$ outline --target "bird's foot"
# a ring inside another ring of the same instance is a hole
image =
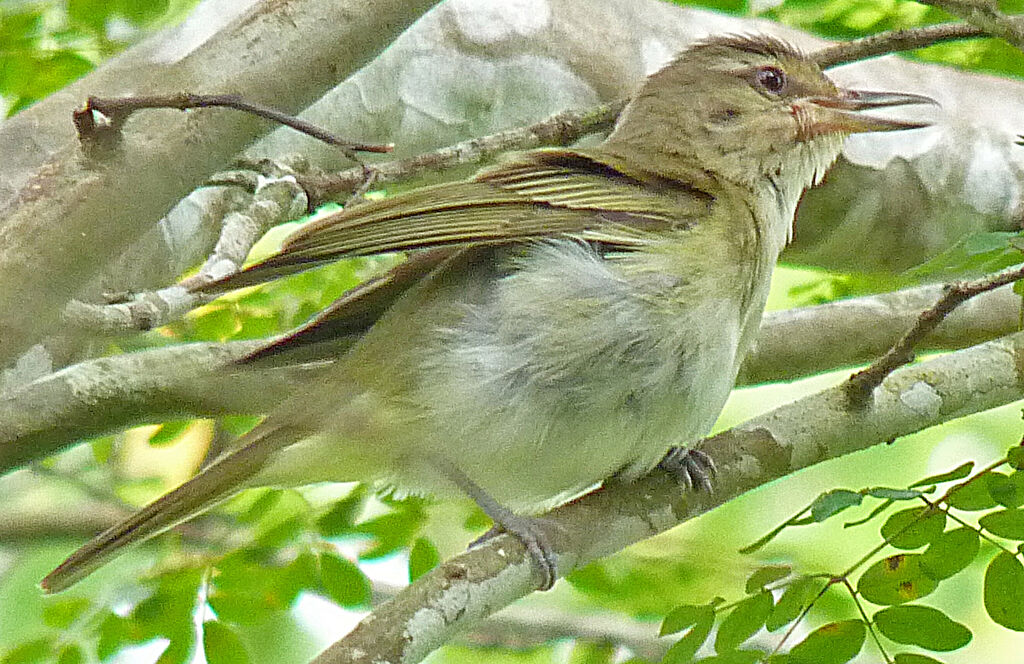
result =
[[[539,590],[549,590],[557,579],[557,563],[554,552],[546,532],[547,528],[555,527],[555,523],[541,517],[517,515],[507,511],[496,516],[489,514],[496,523],[493,527],[468,545],[471,549],[481,545],[501,534],[510,534],[521,541],[536,569],[540,571],[542,578]]]
[[[549,590],[557,579],[557,561],[547,533],[551,527],[557,527],[554,523],[541,517],[518,515],[497,501],[453,463],[444,456],[435,455],[428,458],[433,466],[463,491],[495,524],[493,528],[471,544],[470,548],[477,546],[501,533],[508,533],[521,541],[534,565],[541,573],[540,590]]]
[[[703,451],[681,447],[672,447],[658,465],[658,467],[670,473],[689,490],[703,491],[709,494],[714,490],[714,481],[717,475],[717,469],[711,457]]]

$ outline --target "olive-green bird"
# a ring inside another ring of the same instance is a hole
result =
[[[347,209],[313,222],[292,235],[278,254],[208,288],[214,290],[250,285],[345,257],[413,250],[407,263],[349,293],[311,324],[254,355],[259,358],[329,338],[345,337],[347,344],[321,382],[272,411],[238,446],[182,485],[83,546],[41,582],[47,591],[60,591],[88,574],[124,547],[162,532],[248,487],[353,480],[373,481],[402,493],[447,496],[469,493],[500,526],[522,538],[538,566],[538,586],[549,587],[556,577],[555,563],[533,516],[615,476],[635,479],[667,456],[691,483],[707,485],[707,459],[684,451],[711,428],[731,389],[741,361],[757,334],[774,264],[791,234],[795,208],[803,190],[820,180],[851,133],[913,129],[927,124],[865,117],[858,110],[932,101],[917,95],[839,90],[806,55],[779,40],[763,36],[716,36],[690,47],[643,84],[604,143],[588,149],[540,149],[512,155],[465,181],[436,185]]]

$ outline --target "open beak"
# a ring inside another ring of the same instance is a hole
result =
[[[926,127],[933,123],[927,121],[910,121],[889,119],[859,114],[863,110],[915,104],[926,104],[939,105],[936,101],[926,96],[916,94],[851,90],[839,90],[835,96],[810,97],[803,100],[802,109],[805,122],[801,123],[805,139],[828,133],[857,133],[883,131],[893,131]]]

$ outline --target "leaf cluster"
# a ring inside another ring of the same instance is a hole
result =
[[[787,564],[761,567],[747,578],[744,598],[728,604],[718,597],[703,605],[682,605],[669,612],[662,622],[662,635],[685,632],[662,661],[673,664],[696,663],[842,664],[856,658],[870,636],[887,664],[934,664],[942,661],[915,651],[890,655],[884,641],[937,653],[954,651],[970,643],[973,632],[938,608],[916,603],[935,592],[942,583],[968,568],[984,551],[989,555],[980,594],[989,617],[999,626],[1024,633],[1024,564],[1024,447],[1016,446],[1001,460],[972,475],[973,461],[946,472],[921,479],[906,488],[873,487],[860,490],[836,489],[823,493],[802,511],[741,551],[748,554],[760,549],[787,528],[822,523],[871,499],[879,501],[866,516],[843,524],[847,528],[861,526],[886,515],[880,527],[881,543],[844,571],[797,575]],[[843,587],[860,618],[834,621],[818,627],[796,644],[784,647],[815,605],[834,587]],[[747,643],[762,630],[773,633],[789,627],[771,652]],[[697,658],[713,632],[715,656]],[[928,499],[940,484],[950,485],[939,498]],[[908,501],[922,504],[893,511],[889,508]],[[897,549],[898,553],[877,558],[885,548]],[[984,511],[972,525],[967,516]],[[869,616],[869,605],[882,607]],[[1011,472],[996,470],[1006,464]]]

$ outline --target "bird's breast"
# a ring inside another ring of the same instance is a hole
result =
[[[671,446],[688,443],[707,432],[722,407],[734,380],[741,322],[740,304],[726,292],[703,291],[680,271],[641,273],[602,258],[586,245],[566,240],[537,244],[517,260],[509,274],[495,280],[483,298],[459,304],[464,312],[458,324],[440,331],[438,344],[420,370],[425,379],[416,400],[428,405],[431,431],[416,431],[421,444],[444,453],[495,498],[516,509],[532,511],[554,505],[622,470],[634,475],[652,467]]]

